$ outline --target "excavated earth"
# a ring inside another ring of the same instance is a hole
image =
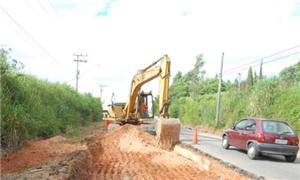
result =
[[[193,162],[173,152],[166,151],[158,148],[157,147],[154,137],[130,125],[126,125],[118,129],[117,129],[112,132],[105,135],[92,145],[89,148],[75,164],[73,170],[73,176],[76,179],[163,179],[199,179],[200,177],[203,179],[217,179],[218,177],[213,173],[200,170],[197,167]]]
[[[247,177],[241,175],[232,169],[223,166],[217,162],[213,162],[209,170],[203,168],[193,161],[182,156],[175,151],[169,151],[158,148],[155,137],[147,133],[132,125],[126,125],[109,132],[99,130],[94,132],[88,136],[80,143],[75,144],[67,141],[65,138],[59,136],[54,138],[35,142],[12,154],[1,158],[1,165],[2,179],[99,179],[122,179],[126,180],[143,179],[240,179],[247,179]]]

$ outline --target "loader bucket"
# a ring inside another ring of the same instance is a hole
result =
[[[156,138],[160,148],[168,150],[171,150],[178,141],[179,143],[180,127],[181,129],[180,121],[179,119],[171,118],[158,118],[156,124]]]

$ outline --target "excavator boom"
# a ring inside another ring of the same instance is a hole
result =
[[[132,79],[131,84],[128,101],[126,102],[125,106],[118,104],[112,105],[108,111],[111,117],[110,120],[116,121],[120,124],[130,123],[137,124],[143,124],[143,120],[139,111],[139,109],[144,109],[139,107],[139,94],[143,85],[154,79],[159,77],[160,81],[159,90],[159,118],[152,121],[155,123],[156,137],[158,142],[161,148],[167,149],[171,149],[175,143],[179,142],[180,124],[179,119],[173,119],[169,118],[168,109],[169,104],[168,99],[169,88],[170,70],[171,62],[168,56],[164,54],[164,56],[138,72]],[[122,113],[119,111],[122,110]]]
[[[144,69],[140,70],[133,78],[131,83],[131,87],[128,100],[123,111],[126,116],[125,120],[134,119],[138,119],[137,114],[136,103],[136,99],[140,91],[142,86],[148,82],[158,77],[160,77],[160,81],[159,108],[159,112],[161,116],[166,117],[168,116],[166,110],[168,106],[168,93],[169,87],[170,69],[170,65],[171,63],[169,58],[167,55],[163,55],[165,56],[161,58],[150,65]],[[161,61],[161,63],[159,67],[155,66]]]

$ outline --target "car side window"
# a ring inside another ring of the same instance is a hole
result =
[[[250,131],[255,131],[256,129],[256,122],[254,120],[250,119],[249,119],[245,128],[245,130]]]
[[[247,121],[249,120],[245,119],[243,120],[242,120],[235,125],[235,129],[238,130],[243,130],[247,125]]]

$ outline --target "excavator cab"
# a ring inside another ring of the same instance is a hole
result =
[[[140,117],[140,119],[149,119],[149,118],[153,119],[154,117],[154,108],[153,104],[154,104],[152,92],[151,91],[147,93],[143,91],[138,95],[138,110]]]

